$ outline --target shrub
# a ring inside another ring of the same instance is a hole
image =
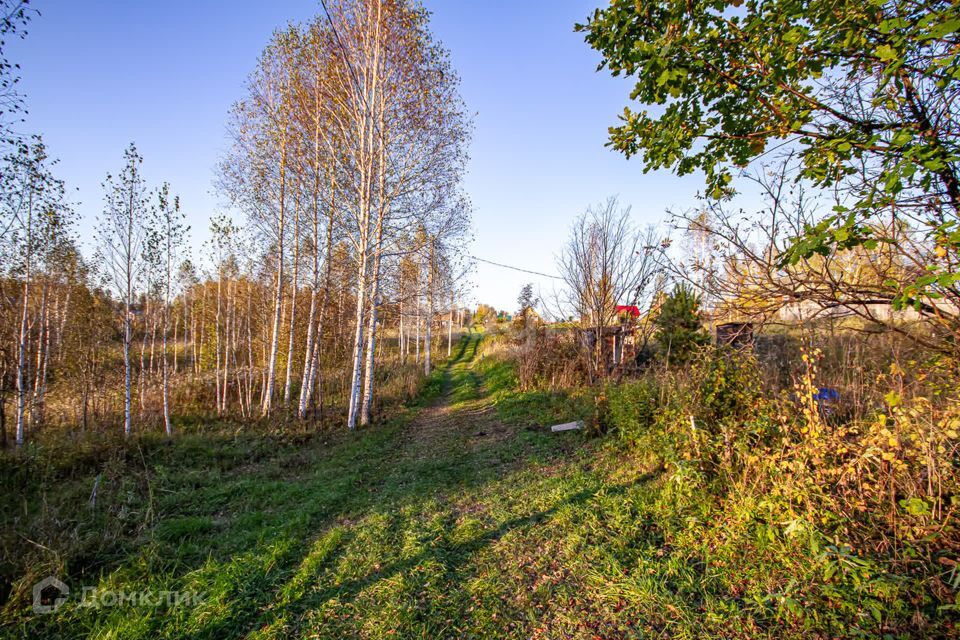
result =
[[[636,381],[630,381],[617,385],[610,385],[606,391],[607,405],[605,427],[616,432],[620,438],[630,443],[636,444],[653,428],[657,413],[660,391],[656,381],[651,375]]]
[[[588,366],[582,350],[576,341],[574,332],[570,330],[558,330],[541,327],[527,327],[516,333],[514,345],[518,379],[522,391],[541,389],[554,391],[576,386],[587,377]]]
[[[736,423],[752,416],[757,410],[762,397],[762,383],[759,371],[752,356],[729,348],[709,348],[700,349],[689,371],[690,381],[694,391],[693,409],[699,421],[712,428],[724,423]]]

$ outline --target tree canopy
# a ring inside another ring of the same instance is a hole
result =
[[[628,156],[641,155],[645,170],[669,168],[680,175],[703,171],[709,196],[719,198],[732,192],[733,171],[784,146],[798,154],[797,177],[837,191],[839,204],[820,223],[803,230],[783,259],[786,263],[817,253],[884,241],[874,235],[867,219],[894,206],[941,248],[935,255],[942,259],[960,248],[957,93],[960,76],[960,5],[942,0],[849,1],[804,0],[744,1],[613,0],[607,8],[595,12],[586,23],[578,26],[589,44],[603,55],[601,68],[637,79],[630,97],[656,111],[625,109],[619,125],[610,129],[610,145]],[[946,260],[934,261],[928,281],[912,283],[906,295],[930,293],[930,286],[952,286],[960,277]]]

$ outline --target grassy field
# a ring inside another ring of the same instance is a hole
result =
[[[536,422],[575,416],[577,404],[511,393],[511,373],[507,364],[479,357],[481,335],[466,337],[448,366],[435,374],[419,405],[393,421],[352,435],[287,438],[265,443],[241,437],[184,435],[171,445],[143,442],[125,456],[83,471],[44,469],[53,484],[42,488],[23,480],[23,490],[2,499],[5,527],[34,547],[31,576],[13,575],[2,632],[6,637],[217,638],[704,637],[831,637],[880,633],[886,613],[872,612],[869,601],[823,595],[819,566],[802,536],[785,536],[779,524],[756,522],[741,525],[713,522],[709,503],[687,496],[675,477],[668,483],[640,457],[611,440],[589,438],[578,432],[552,434]],[[52,614],[31,611],[29,586],[50,567],[71,587],[71,597]],[[97,588],[96,606],[83,606],[83,588]],[[97,505],[88,506],[96,475],[102,477]],[[6,574],[14,570],[10,542],[5,542]],[[146,603],[127,593],[159,596]]]

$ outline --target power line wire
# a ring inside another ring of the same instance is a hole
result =
[[[558,276],[535,271],[495,262],[471,255],[470,258],[474,259],[474,260],[507,269],[539,276],[558,280],[562,280],[562,278]]]
[[[356,89],[361,98],[368,109],[365,93],[361,90],[359,81],[344,45],[340,38],[339,33],[332,19],[326,4],[325,0],[321,0],[320,3],[329,24],[332,30],[337,44],[343,54],[345,62]]]
[[[365,105],[369,109],[365,94],[360,88],[360,84],[352,64],[327,7],[325,0],[320,0],[320,3],[329,24],[332,30],[337,45],[340,49],[344,56],[344,60],[354,84],[355,88],[360,95]],[[470,256],[472,259],[492,265],[516,271],[553,279],[562,280],[559,276],[544,273],[495,262],[474,256]],[[375,120],[374,125],[378,130]]]

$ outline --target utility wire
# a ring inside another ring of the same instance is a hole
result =
[[[372,111],[366,93],[361,87],[358,76],[350,59],[349,53],[344,45],[336,26],[333,21],[325,0],[320,0],[321,6],[333,33],[337,46],[342,52],[344,61],[347,66],[351,80],[368,113]],[[372,123],[376,134],[382,142],[384,137],[376,120],[371,114]]]
[[[352,80],[365,105],[369,109],[365,93],[361,90],[358,78],[342,41],[328,9],[325,0],[321,0],[320,3],[329,24],[333,32],[336,43],[342,52]],[[492,265],[516,271],[553,279],[562,280],[559,276],[539,272],[495,262],[474,256],[470,256],[472,259]],[[380,133],[375,121],[374,126],[378,129],[377,133]]]
[[[558,276],[530,270],[499,263],[481,258],[471,255],[469,257],[477,261],[504,268],[516,271],[559,280],[563,279]]]
[[[339,33],[332,19],[326,4],[325,0],[321,0],[320,4],[323,9],[325,15],[334,35],[336,42],[342,53],[353,83],[357,92],[360,96],[369,111],[365,93],[361,89],[359,81],[349,57],[349,55],[339,35]]]

